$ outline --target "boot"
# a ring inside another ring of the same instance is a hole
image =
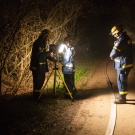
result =
[[[33,92],[33,99],[35,100],[39,100],[40,92]]]
[[[126,98],[123,98],[117,97],[115,101],[114,100],[114,104],[126,104]]]
[[[77,94],[77,90],[75,88],[72,93],[73,98],[75,98]]]

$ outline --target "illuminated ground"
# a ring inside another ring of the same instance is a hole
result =
[[[36,102],[32,100],[31,95],[21,96],[11,100],[11,99],[4,101],[0,100],[0,109],[1,107],[0,116],[0,135],[16,135],[20,134],[25,135],[55,135],[53,134],[60,135],[105,135],[107,129],[110,116],[111,109],[110,90],[106,82],[104,71],[107,60],[105,59],[97,61],[98,67],[94,75],[90,81],[89,78],[89,71],[87,76],[83,78],[80,82],[76,84],[78,90],[78,94],[77,99],[73,103],[69,99],[65,99],[61,97],[53,98],[52,95],[43,95],[41,98],[41,102]],[[129,104],[117,105],[117,116],[115,128],[114,135],[133,135],[135,132],[135,101],[128,101]],[[129,99],[135,99],[135,72],[132,71],[129,76],[129,93],[127,97]],[[116,78],[116,72],[112,67],[112,63],[109,63],[107,70],[111,81],[113,82],[113,86],[115,95],[117,95]],[[89,80],[86,86],[83,88],[80,87],[85,79]]]
[[[104,74],[104,69],[107,61],[105,60],[105,61],[100,63],[96,72],[92,79],[90,80],[85,88],[85,90],[86,90],[90,91],[87,93],[88,98],[83,100],[78,112],[72,122],[74,129],[73,127],[74,133],[72,134],[83,135],[105,135],[107,128],[109,120],[109,117],[112,117],[110,113],[111,109],[111,107],[110,102],[111,104],[110,95],[110,90],[113,90],[108,87],[107,89],[107,85],[106,80]],[[127,97],[127,99],[134,99],[131,101],[127,101],[127,104],[117,105],[116,119],[116,123],[114,131],[114,135],[133,135],[135,132],[135,112],[134,114],[135,108],[135,80],[135,72],[132,70],[129,76],[129,93]],[[118,94],[116,84],[116,72],[112,67],[112,61],[108,66],[107,71],[108,74],[110,79],[113,84],[114,95],[117,96]],[[113,127],[108,127],[111,128]]]

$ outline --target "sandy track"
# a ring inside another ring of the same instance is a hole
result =
[[[107,60],[103,61],[105,62],[101,62],[96,71],[96,72],[92,78],[84,89],[88,91],[87,94],[88,98],[84,99],[83,100],[78,111],[71,124],[72,127],[70,133],[66,133],[68,134],[81,135],[105,135],[108,127],[109,120],[111,113],[111,102],[110,89],[109,89],[105,78],[104,71]],[[133,135],[135,132],[135,105],[135,101],[127,101],[127,104],[117,105],[116,104],[117,110],[116,115],[117,113],[116,123],[114,131],[114,135]],[[130,72],[129,79],[129,93],[127,97],[129,99],[135,99],[135,74],[133,70]],[[119,93],[117,91],[116,80],[116,72],[112,67],[112,62],[110,62],[107,69],[110,80],[113,82],[113,88],[115,96]]]

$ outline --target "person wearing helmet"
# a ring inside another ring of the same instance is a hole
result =
[[[123,25],[116,25],[111,29],[111,33],[109,33],[117,39],[114,43],[114,45],[110,54],[110,59],[114,61],[114,67],[117,71],[117,84],[119,93],[119,97],[113,102],[116,104],[121,104],[126,103],[126,97],[128,93],[128,87],[127,89],[128,84],[127,79],[128,81],[128,76],[130,71],[133,66],[133,62],[132,49],[132,43],[131,39],[124,30],[125,29],[121,26]]]
[[[64,43],[65,44],[62,44],[59,50],[59,54],[61,55],[62,68],[62,72],[64,76],[64,80],[67,86],[73,97],[74,99],[77,93],[77,91],[75,87],[74,77],[75,71],[74,59],[75,51],[73,45],[72,47],[72,42],[71,37],[67,36],[66,38],[65,36]],[[68,97],[68,94],[67,95]]]
[[[47,29],[44,29],[39,36],[35,41],[33,44],[31,57],[30,66],[30,70],[32,71],[33,81],[33,98],[37,100],[38,100],[41,92],[41,89],[44,83],[45,79],[45,73],[48,72],[48,66],[47,59],[48,59],[55,62],[55,59],[54,58],[50,56],[50,52],[46,50],[48,49],[46,48],[48,43],[49,38],[51,33],[51,31]]]

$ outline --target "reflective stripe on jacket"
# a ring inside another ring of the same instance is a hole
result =
[[[117,40],[117,41],[114,42],[114,45],[112,50],[110,54],[110,58],[114,58],[114,67],[115,69],[119,69],[132,68],[133,67],[133,63],[132,48],[132,42],[130,38],[126,33],[127,32],[123,32],[119,37]]]
[[[31,59],[30,66],[30,70],[43,70],[44,72],[48,72],[48,66],[47,62],[48,52],[46,52],[46,40],[41,34],[38,38],[33,44]]]

